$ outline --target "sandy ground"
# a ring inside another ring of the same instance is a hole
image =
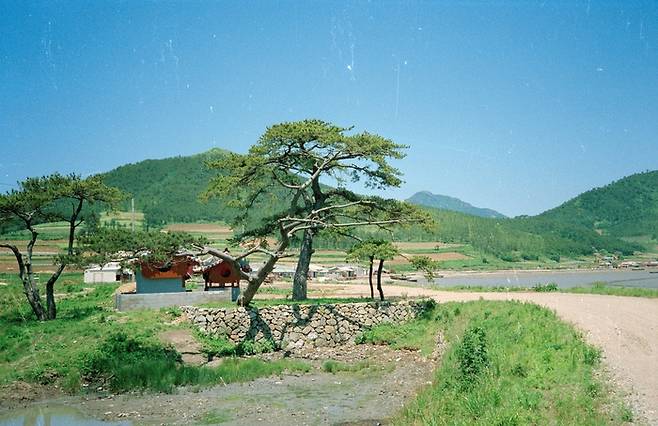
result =
[[[499,293],[474,293],[437,291],[419,287],[387,285],[384,289],[386,296],[431,297],[440,302],[477,300],[481,298],[488,300],[518,300],[536,303],[553,310],[563,319],[573,324],[584,333],[587,341],[603,350],[605,361],[615,383],[629,393],[629,400],[637,410],[639,415],[646,418],[649,423],[658,425],[658,299],[582,294],[521,292]],[[349,284],[335,287],[335,295],[341,297],[366,297],[370,294],[367,286],[362,284]]]

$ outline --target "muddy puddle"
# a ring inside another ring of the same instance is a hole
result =
[[[105,421],[94,419],[85,415],[78,410],[72,407],[64,405],[38,405],[15,410],[0,414],[0,426],[105,426],[133,426],[133,423],[129,421]]]

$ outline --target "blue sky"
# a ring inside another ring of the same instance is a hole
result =
[[[408,157],[396,164],[405,172],[405,186],[385,194],[404,199],[420,189],[455,196],[478,206],[493,208],[508,215],[537,214],[591,188],[636,172],[658,169],[658,2],[611,1],[429,2],[111,2],[20,2],[0,0],[0,179],[0,189],[7,189],[21,178],[58,171],[89,175],[142,159],[194,154],[216,146],[244,153],[269,124],[315,117],[377,133],[409,146]]]

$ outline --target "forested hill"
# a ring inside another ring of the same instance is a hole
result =
[[[609,184],[603,187],[590,190],[555,208],[545,212],[534,218],[541,221],[548,220],[588,228],[604,235],[619,237],[648,236],[658,239],[658,170],[631,175]]]
[[[203,220],[211,221],[225,219],[231,215],[230,209],[216,199],[203,204],[199,199],[199,194],[207,188],[209,180],[217,172],[208,170],[203,163],[209,159],[219,158],[227,152],[219,149],[215,149],[192,156],[183,156],[154,160],[146,160],[136,163],[124,165],[102,175],[106,184],[119,188],[134,198],[136,209],[144,212],[147,222],[152,225],[159,225],[169,222],[191,222]],[[128,210],[130,205],[129,199],[121,209]]]
[[[429,231],[420,226],[397,230],[393,238],[400,240],[462,242],[480,250],[504,258],[535,258],[539,256],[581,255],[603,250],[628,254],[643,248],[639,245],[623,241],[619,237],[642,235],[658,237],[658,171],[630,176],[604,187],[587,192],[554,209],[537,216],[508,219],[503,217],[482,217],[450,210],[427,207],[436,219],[437,227]],[[130,194],[135,200],[136,209],[144,212],[147,223],[156,226],[173,222],[184,222],[228,220],[236,213],[219,200],[213,200],[206,203],[199,201],[199,194],[207,188],[209,180],[217,171],[206,170],[204,163],[211,158],[219,158],[227,152],[215,149],[198,155],[144,161],[119,167],[103,175],[105,182]],[[259,212],[267,213],[279,209],[278,204],[255,211],[256,221]],[[128,210],[130,205],[129,199],[121,209]],[[351,244],[351,242],[326,242],[330,244]],[[272,197],[271,203],[281,203]],[[417,196],[412,199],[419,204]],[[390,234],[381,236],[390,239]]]
[[[504,218],[506,216],[494,210],[486,208],[479,208],[472,205],[457,198],[438,194],[434,194],[428,191],[421,191],[411,196],[407,201],[413,204],[429,207],[465,213],[476,216],[494,218]]]

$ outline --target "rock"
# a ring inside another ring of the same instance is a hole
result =
[[[193,354],[195,353],[185,353],[181,355],[183,363],[192,365],[196,365],[198,366],[203,365],[207,363],[207,356],[204,355],[199,353]]]
[[[206,367],[214,368],[218,367],[224,362],[224,358],[217,358],[205,364]]]
[[[350,341],[365,328],[382,323],[407,321],[414,318],[422,311],[421,304],[411,301],[405,301],[397,303],[377,302],[312,306],[308,305],[300,306],[282,305],[267,307],[260,309],[239,307],[232,309],[212,309],[192,307],[182,307],[185,316],[203,332],[207,334],[226,336],[235,343],[245,340],[261,341],[271,339],[285,347],[290,346],[295,349],[317,346],[335,346]]]

